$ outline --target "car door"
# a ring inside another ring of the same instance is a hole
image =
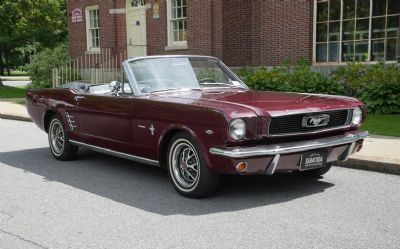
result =
[[[113,95],[84,93],[84,94],[77,95],[77,114],[79,121],[79,131],[80,137],[84,140],[83,142],[100,147],[122,152],[129,152],[134,140],[132,128],[132,116],[133,96],[129,94]]]

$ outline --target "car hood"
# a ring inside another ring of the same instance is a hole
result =
[[[353,108],[364,104],[354,98],[341,96],[303,93],[298,93],[268,92],[238,89],[214,89],[202,90],[176,91],[161,94],[157,94],[156,98],[167,99],[174,102],[174,101],[189,103],[206,107],[215,108],[228,113],[229,114],[233,112],[237,113],[238,108],[241,110],[246,109],[254,113],[259,116],[279,116],[298,113],[328,111],[326,110]]]

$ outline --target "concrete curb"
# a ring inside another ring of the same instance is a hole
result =
[[[3,119],[8,119],[12,120],[23,121],[32,122],[32,119],[28,117],[19,116],[15,115],[3,114],[0,113],[0,118]]]
[[[356,169],[371,171],[383,173],[393,174],[400,175],[400,164],[383,162],[373,161],[369,160],[357,159],[350,158],[346,161],[339,161],[335,162],[336,167],[337,166]]]

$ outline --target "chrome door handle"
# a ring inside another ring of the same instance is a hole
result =
[[[84,99],[86,97],[82,96],[75,96],[74,98],[76,102],[77,100],[77,103],[80,99]]]

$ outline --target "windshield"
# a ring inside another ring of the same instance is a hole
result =
[[[223,69],[223,65],[219,63],[215,60],[210,58],[192,57],[174,57],[172,58],[151,58],[130,62],[130,67],[138,85],[139,90],[143,93],[149,93],[169,90],[182,89],[200,89],[206,87],[243,87],[238,81],[231,76]]]

